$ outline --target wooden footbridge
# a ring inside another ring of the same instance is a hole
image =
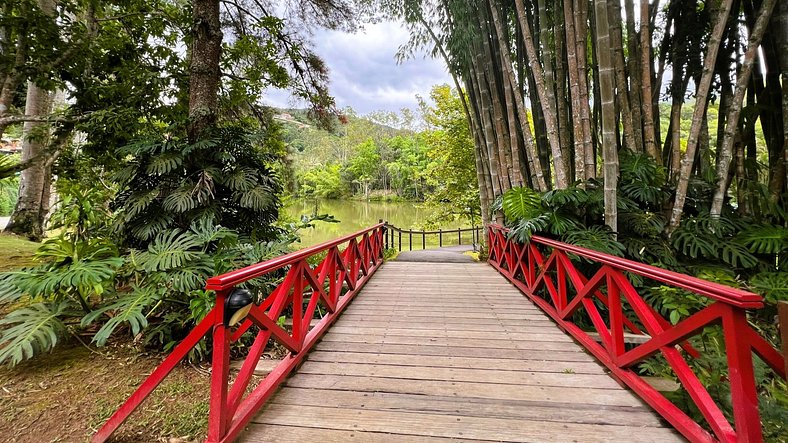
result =
[[[784,378],[785,358],[747,323],[746,310],[762,307],[760,296],[536,236],[526,245],[509,240],[503,227],[488,226],[489,263],[384,263],[383,250],[393,241],[392,232],[381,224],[339,239],[210,279],[206,288],[216,291],[217,305],[94,436],[93,442],[104,442],[204,335],[212,334],[213,353],[208,442],[351,441],[367,442],[474,441],[763,441],[752,358],[754,354]],[[723,328],[733,411],[730,421],[693,372],[692,360],[701,354],[688,340],[710,326]],[[636,276],[708,297],[708,305],[676,325],[669,323],[638,294],[627,276]],[[657,355],[668,364],[704,419],[696,422],[640,376],[639,364]],[[250,386],[258,360],[273,340],[291,351],[257,386]],[[229,370],[229,345],[253,327],[257,337],[238,373]],[[256,305],[242,283],[275,272],[283,274],[282,282]],[[284,314],[292,318],[292,327],[281,326],[277,321]]]

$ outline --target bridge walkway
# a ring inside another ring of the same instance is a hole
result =
[[[518,441],[583,442],[604,441],[683,441],[682,437],[636,395],[621,386],[599,364],[491,266],[480,263],[418,263],[394,261],[383,264],[307,358],[251,422],[238,440],[248,442],[325,442]]]

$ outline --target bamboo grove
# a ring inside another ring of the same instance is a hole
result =
[[[467,116],[474,136],[482,212],[489,217],[492,203],[510,188],[523,185],[539,191],[596,185],[604,188],[605,224],[617,231],[616,193],[621,149],[647,154],[663,167],[671,190],[662,207],[668,235],[680,225],[689,189],[695,180],[703,177],[714,189],[712,203],[704,209],[717,219],[731,196],[743,216],[758,209],[748,201],[754,191],[748,184],[759,184],[770,201],[784,209],[781,197],[786,196],[786,135],[788,131],[788,95],[785,78],[788,67],[788,3],[771,0],[672,1],[596,0],[502,0],[474,1],[460,0],[384,1],[390,13],[406,20],[412,39],[402,48],[403,56],[421,47],[430,47],[447,62],[457,88],[465,91]],[[682,111],[691,111],[690,126],[682,130]],[[756,133],[764,136],[765,147],[756,143]],[[709,116],[712,107],[719,113],[714,123]]]

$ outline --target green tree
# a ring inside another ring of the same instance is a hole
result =
[[[381,158],[378,152],[378,148],[376,144],[371,138],[357,146],[355,155],[349,161],[348,169],[353,175],[354,181],[358,183],[362,191],[365,198],[369,198],[372,183],[376,178],[381,167]]]
[[[432,87],[430,95],[431,104],[421,98],[420,105],[423,117],[429,128],[421,134],[428,148],[427,153],[429,164],[425,171],[426,181],[433,188],[426,198],[426,202],[433,206],[447,209],[439,213],[445,218],[470,217],[472,223],[479,220],[472,217],[480,215],[480,204],[474,152],[474,145],[469,126],[462,107],[462,103],[458,92],[445,85]]]

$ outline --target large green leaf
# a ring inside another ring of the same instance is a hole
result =
[[[737,241],[748,247],[751,252],[762,254],[776,254],[780,253],[788,248],[788,229],[783,227],[768,225],[762,225],[758,226],[754,226],[740,233],[737,237]]]
[[[0,363],[15,365],[24,360],[29,359],[40,353],[50,351],[67,330],[63,317],[74,314],[70,312],[71,306],[68,301],[52,305],[41,303],[37,303],[25,308],[15,310],[0,320],[0,326],[11,326],[1,332],[0,338]]]
[[[523,219],[528,219],[537,217],[542,214],[543,210],[542,205],[542,201],[539,193],[532,189],[525,187],[515,187],[503,194],[502,201],[502,209],[508,221],[513,222]]]
[[[82,319],[82,327],[89,325],[104,315],[108,315],[109,319],[93,337],[93,341],[99,346],[104,346],[117,327],[128,323],[133,336],[138,334],[149,324],[143,310],[159,299],[160,295],[157,289],[149,287],[143,288],[134,287],[133,292],[118,299],[112,303],[93,311]]]

